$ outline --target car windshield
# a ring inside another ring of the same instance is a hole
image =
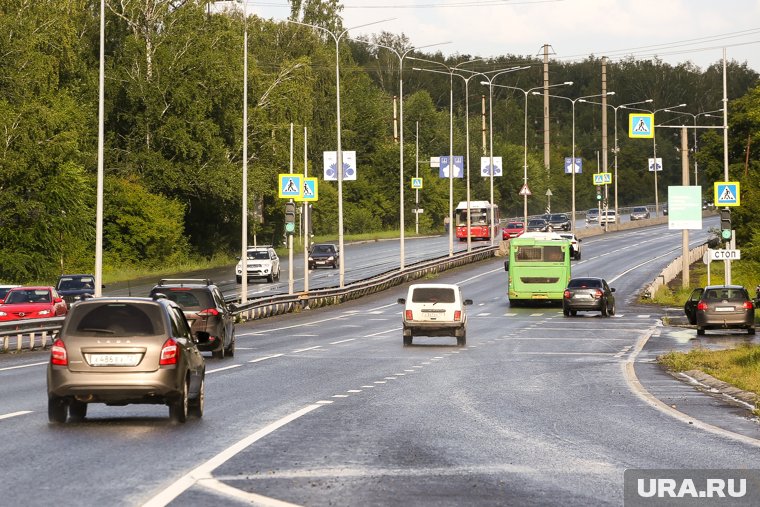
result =
[[[545,222],[544,220],[532,220],[530,221],[529,222],[529,226],[542,226],[546,223]]]
[[[72,311],[66,333],[78,335],[141,336],[151,336],[164,333],[163,329],[157,329],[156,324],[162,322],[159,306],[152,304],[113,303],[96,303],[78,307]]]
[[[511,223],[507,224],[507,226],[508,229],[521,229],[523,226],[523,224],[521,223]]]
[[[335,248],[330,245],[315,245],[313,249],[313,253],[324,254],[333,254],[335,250],[333,249]]]
[[[744,300],[748,298],[746,291],[742,288],[718,288],[714,289],[710,289],[706,290],[703,299],[710,301],[735,300]]]
[[[636,207],[638,208],[634,208],[634,212],[639,212],[646,213],[647,211],[647,209],[642,207]]]
[[[5,300],[5,304],[43,303],[51,303],[51,295],[49,290],[41,289],[30,289],[26,290],[10,290]]]
[[[550,220],[553,221],[566,221],[567,219],[567,217],[565,215],[561,214],[554,214],[556,215],[551,215]]]
[[[254,259],[258,260],[265,259],[269,259],[269,253],[266,251],[254,251],[252,252],[248,252],[247,257],[248,255],[248,259]]]
[[[413,290],[412,297],[412,302],[419,303],[454,303],[456,300],[454,288],[447,288],[434,287],[430,288],[417,288]]]
[[[568,288],[601,288],[602,284],[601,280],[597,279],[589,278],[579,278],[577,279],[571,279],[568,284]]]
[[[67,277],[59,279],[56,289],[60,290],[79,290],[92,289],[94,286],[94,278],[89,276],[83,277]]]
[[[595,215],[599,213],[598,209],[589,209],[587,213],[589,215]]]

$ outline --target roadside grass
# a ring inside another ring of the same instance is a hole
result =
[[[709,350],[701,347],[695,348],[686,353],[672,351],[658,357],[658,362],[670,370],[677,371],[700,370],[738,388],[760,395],[760,344],[752,344],[742,343],[733,348],[722,350]],[[639,300],[643,303],[682,307],[693,289],[707,285],[707,266],[700,262],[691,266],[689,288],[682,288],[682,279],[679,277],[658,291],[654,298]],[[749,291],[750,297],[754,297],[754,289],[760,282],[760,263],[743,260],[732,264],[732,284],[744,286]],[[724,283],[723,263],[714,262],[711,271],[710,284],[719,285]],[[760,310],[756,310],[755,319],[760,318]],[[760,416],[760,408],[755,408],[755,414]]]

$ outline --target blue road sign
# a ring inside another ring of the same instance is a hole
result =
[[[740,186],[739,182],[714,182],[714,201],[716,206],[740,206]]]
[[[454,171],[452,176],[455,178],[463,178],[464,174],[464,156],[454,156]],[[439,170],[439,177],[444,178],[449,178],[449,156],[439,156],[439,163],[440,165]]]
[[[572,157],[565,157],[564,169],[566,174],[571,174],[573,169],[571,168],[572,164]],[[582,158],[576,156],[575,161],[575,173],[582,173]]]

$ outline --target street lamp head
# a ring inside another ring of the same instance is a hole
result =
[[[615,95],[615,91],[608,91],[610,92],[606,92],[607,97],[608,96]]]
[[[572,81],[565,81],[567,82],[563,82],[562,85],[572,85],[575,83]]]

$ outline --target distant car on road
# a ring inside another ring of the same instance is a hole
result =
[[[617,218],[615,210],[607,210],[599,215],[598,221],[600,225],[608,224],[617,222]]]
[[[549,230],[558,231],[560,230],[565,231],[569,231],[571,228],[571,224],[570,219],[568,215],[563,213],[557,214],[551,214],[548,220]]]
[[[19,287],[21,285],[0,285],[0,304],[3,304],[2,303],[5,298],[8,291],[13,288]]]
[[[598,223],[599,219],[599,209],[597,208],[590,208],[586,213],[586,217],[585,219],[587,224],[590,223]]]
[[[577,238],[575,234],[567,232],[563,233],[559,233],[560,237],[569,241],[571,246],[571,257],[576,260],[581,260],[581,246],[580,244],[582,240]]]
[[[414,336],[456,336],[458,346],[464,346],[466,342],[466,327],[467,319],[465,306],[473,304],[471,300],[463,299],[460,287],[453,284],[414,284],[409,287],[406,298],[399,298],[397,303],[405,305],[402,321],[403,325],[403,346],[411,346]]]
[[[58,280],[56,284],[56,289],[61,297],[65,300],[68,305],[80,300],[93,296],[95,292],[95,277],[91,274],[64,274],[59,276]]]
[[[503,227],[502,232],[502,239],[505,240],[512,238],[518,237],[525,232],[525,227],[524,222],[509,222]]]
[[[185,422],[189,413],[198,417],[203,415],[205,391],[205,363],[181,308],[175,303],[165,298],[146,298],[108,297],[87,299],[72,306],[71,311],[52,347],[47,373],[48,415],[50,423],[64,423],[69,418],[76,421],[85,419],[89,403],[103,403],[107,405],[146,404],[168,404],[170,417],[177,422]]]
[[[714,285],[695,289],[690,295],[684,306],[684,311],[690,324],[696,325],[697,335],[704,335],[706,329],[746,329],[749,334],[755,334],[755,306],[745,287],[736,285]]]
[[[10,289],[0,307],[0,321],[7,321],[27,319],[61,317],[67,314],[68,308],[65,302],[52,286],[36,286],[32,287],[18,287]]]
[[[265,278],[270,284],[280,279],[280,263],[278,255],[272,246],[257,246],[248,248],[244,267],[244,261],[240,259],[236,267],[236,283],[241,283],[245,272],[247,279],[256,278]]]
[[[308,258],[308,268],[312,270],[318,267],[330,267],[334,269],[338,268],[339,264],[339,253],[338,248],[335,244],[325,243],[319,243],[313,245],[310,250]]]
[[[533,219],[529,219],[527,226],[527,232],[547,232],[549,227],[548,223],[545,219],[541,218],[535,218]]]
[[[562,305],[564,316],[575,316],[578,311],[600,311],[603,318],[604,317],[615,315],[615,299],[614,295],[615,289],[610,287],[604,278],[592,277],[582,277],[580,278],[572,278],[564,292]]]
[[[630,214],[630,220],[633,221],[645,219],[650,219],[650,213],[647,207],[643,206],[639,206],[633,208]]]

